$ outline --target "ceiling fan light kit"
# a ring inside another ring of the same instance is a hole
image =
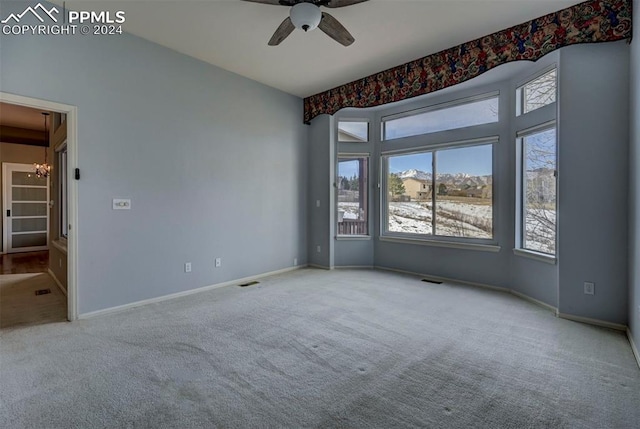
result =
[[[283,21],[272,36],[268,43],[269,46],[277,46],[293,32],[296,28],[306,31],[304,32],[318,28],[337,42],[345,46],[350,46],[355,40],[354,38],[338,20],[328,13],[321,11],[320,7],[335,8],[339,8],[365,2],[366,0],[243,0],[249,2],[285,6],[290,7],[290,16]]]
[[[322,14],[319,7],[309,3],[298,3],[291,8],[290,13],[290,18],[293,24],[296,28],[304,30],[306,32],[317,28],[322,18]]]

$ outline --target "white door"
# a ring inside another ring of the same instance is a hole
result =
[[[49,194],[49,178],[40,178],[35,175],[33,164],[2,163],[3,189],[3,234],[4,252],[11,253],[44,250],[48,249],[49,212],[48,208]]]

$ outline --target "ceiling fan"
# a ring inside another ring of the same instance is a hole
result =
[[[318,28],[330,37],[339,43],[345,46],[349,46],[356,40],[339,21],[329,14],[320,10],[320,6],[331,8],[336,8],[348,6],[369,0],[244,0],[244,1],[274,5],[278,5],[290,7],[290,16],[285,19],[277,29],[267,44],[270,46],[277,46],[297,28],[306,31],[304,32]]]

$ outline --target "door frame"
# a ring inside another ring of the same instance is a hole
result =
[[[78,233],[78,181],[73,179],[75,170],[78,166],[77,114],[77,106],[70,105],[3,92],[0,91],[0,101],[6,103],[66,114],[67,130],[67,161],[68,193],[68,208],[69,236],[67,240],[67,270],[68,274],[67,285],[67,317],[70,322],[78,319]]]
[[[8,249],[9,237],[10,237],[9,230],[10,224],[14,216],[12,212],[10,219],[4,215],[4,211],[10,208],[8,204],[9,199],[10,185],[11,180],[7,181],[9,169],[17,167],[30,166],[30,171],[34,171],[32,164],[2,162],[2,169],[3,189],[2,208],[3,212],[2,221],[2,240],[3,246],[2,248],[4,253],[10,253]],[[47,178],[47,192],[46,205],[47,209],[46,214],[47,221],[46,242],[46,250],[49,249],[50,231],[50,178]],[[22,251],[36,251],[45,250],[40,247],[36,248],[26,248]]]

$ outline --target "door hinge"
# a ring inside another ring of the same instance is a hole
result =
[[[80,172],[79,168],[76,168],[75,171],[75,180],[79,180],[80,178]]]

